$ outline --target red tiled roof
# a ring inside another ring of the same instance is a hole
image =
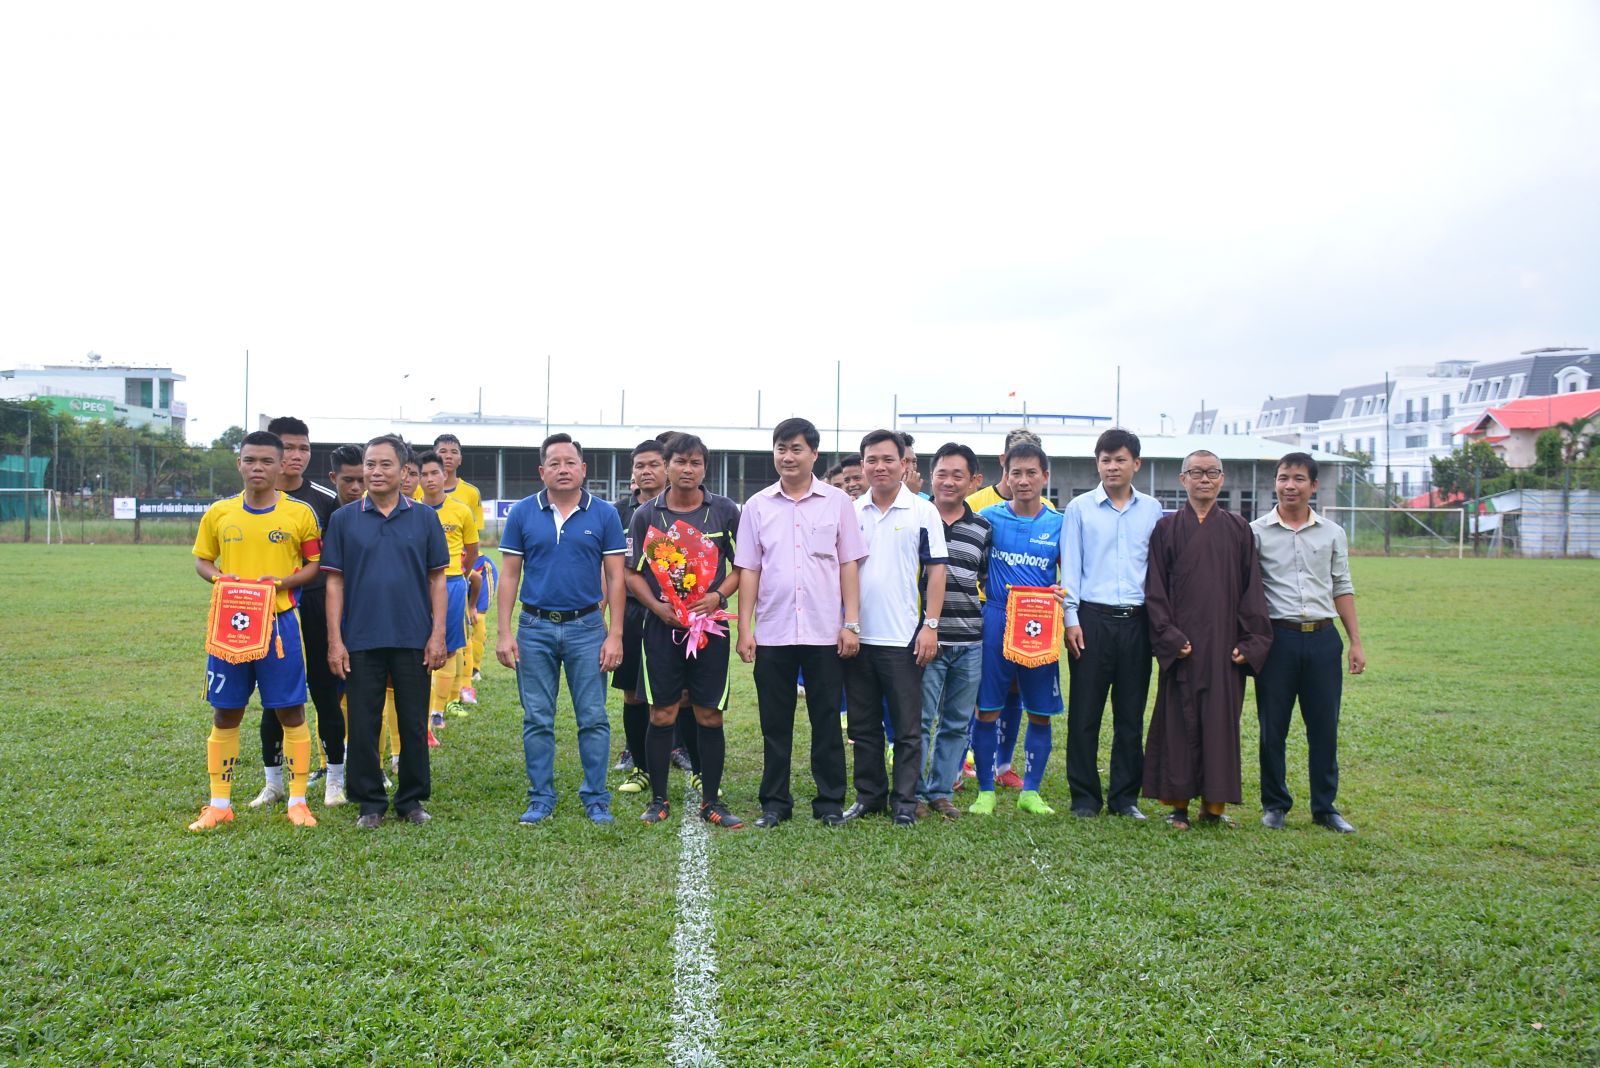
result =
[[[1491,417],[1507,430],[1540,430],[1591,416],[1600,411],[1600,389],[1546,396],[1524,398],[1499,406],[1490,408],[1474,423],[1462,428],[1458,433],[1467,434],[1473,433]]]
[[[1413,497],[1404,502],[1404,507],[1411,508],[1433,508],[1446,507],[1465,500],[1465,493],[1457,492],[1446,495],[1436,490],[1431,490]]]

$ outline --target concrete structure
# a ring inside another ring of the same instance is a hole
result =
[[[521,499],[542,486],[537,473],[539,444],[550,432],[567,431],[583,445],[588,469],[588,490],[611,500],[628,490],[632,447],[668,428],[656,425],[554,425],[548,428],[541,420],[440,416],[421,421],[305,415],[314,443],[313,473],[325,473],[327,452],[342,442],[362,442],[391,431],[418,445],[428,445],[440,433],[455,433],[463,443],[462,476],[478,486],[486,500]],[[1195,449],[1208,449],[1222,458],[1229,478],[1223,492],[1223,504],[1252,518],[1271,504],[1275,460],[1289,449],[1280,443],[1246,435],[1181,435],[1142,437],[1143,466],[1136,485],[1173,509],[1184,499],[1177,475],[1183,458]],[[706,482],[711,489],[740,501],[776,480],[771,451],[772,427],[672,427],[702,436],[712,454]],[[1040,433],[1044,448],[1052,460],[1049,496],[1060,505],[1099,484],[1092,450],[1099,433]],[[983,460],[986,483],[997,480],[1006,427],[981,432],[943,433],[920,421],[899,426],[915,435],[920,465],[926,476],[933,453],[948,440],[971,446]],[[823,428],[818,473],[839,455],[853,452],[869,427]],[[1334,486],[1348,458],[1317,452],[1319,463],[1332,465],[1323,485]],[[261,414],[260,427],[270,418]]]
[[[186,405],[175,398],[175,384],[186,379],[166,367],[105,364],[92,357],[93,362],[83,364],[23,365],[10,369],[0,369],[0,397],[42,400],[82,421],[120,421],[132,426],[185,432]]]
[[[1323,394],[1303,394],[1281,398],[1270,397],[1262,403],[1256,419],[1256,434],[1303,450],[1314,446],[1317,427],[1331,412],[1335,396]]]
[[[1570,424],[1600,415],[1600,389],[1535,397],[1528,397],[1488,409],[1475,420],[1458,429],[1465,441],[1486,440],[1510,467],[1519,468],[1532,466],[1536,458],[1536,442],[1541,432],[1561,424]],[[1600,434],[1600,424],[1592,429]]]
[[[1238,405],[1201,410],[1192,416],[1188,434],[1247,435],[1253,433],[1260,414],[1260,407]]]

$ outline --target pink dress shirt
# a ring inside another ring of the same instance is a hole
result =
[[[834,645],[843,622],[840,565],[865,558],[868,552],[849,496],[814,477],[809,490],[798,502],[784,495],[780,481],[756,493],[745,504],[740,519],[734,563],[742,569],[760,572],[759,596],[755,608],[755,634],[758,645]]]

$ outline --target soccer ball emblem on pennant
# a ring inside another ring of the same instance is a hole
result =
[[[1024,630],[1027,635],[1031,637],[1037,637],[1042,633],[1043,628],[1039,621],[1035,619],[1028,621],[1025,625]]]
[[[1006,619],[1001,651],[1006,659],[1026,667],[1037,667],[1059,661],[1061,639],[1063,632],[1063,615],[1057,589],[1052,587],[1009,586],[1007,592]]]
[[[251,622],[251,618],[246,612],[237,612],[232,616],[231,623],[234,630],[241,632],[247,630]]]

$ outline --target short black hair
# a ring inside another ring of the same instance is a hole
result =
[[[826,482],[842,475],[843,467],[840,463],[836,463],[827,469],[822,477]]]
[[[1133,459],[1139,459],[1141,444],[1137,435],[1118,426],[1105,430],[1098,438],[1093,452],[1097,459],[1101,455],[1113,453],[1121,449],[1127,449]]]
[[[454,444],[459,450],[462,444],[456,435],[449,433],[444,433],[439,435],[434,439],[432,444],[435,449],[441,444],[446,443]]]
[[[1005,449],[1008,453],[1011,447],[1019,442],[1026,442],[1036,445],[1042,445],[1041,440],[1037,433],[1025,427],[1019,427],[1008,431],[1005,438]],[[1001,455],[1004,457],[1005,451]]]
[[[679,455],[688,455],[699,452],[705,462],[709,465],[709,451],[702,439],[695,435],[688,433],[680,433],[673,436],[665,445],[664,454],[665,460],[670,463],[673,457]]]
[[[305,422],[293,416],[281,416],[271,419],[266,427],[267,431],[275,435],[292,435],[309,437],[309,428]]]
[[[417,457],[416,461],[418,469],[430,463],[438,464],[442,470],[443,466],[442,460],[434,449],[423,450]]]
[[[398,434],[384,434],[369,440],[366,444],[365,450],[378,446],[388,446],[394,451],[398,463],[402,466],[412,461],[412,455],[410,447]]]
[[[898,430],[897,434],[903,447],[902,456],[904,451],[912,449],[915,439],[910,433]]]
[[[849,454],[840,458],[837,465],[842,472],[844,468],[856,467],[858,468],[862,466],[862,456],[857,452],[856,454]]]
[[[352,444],[343,444],[332,450],[329,458],[330,472],[336,472],[341,468],[347,466],[361,466],[363,462],[362,452],[360,448]]]
[[[904,435],[899,432],[886,429],[879,429],[868,432],[860,441],[860,451],[863,456],[871,446],[891,441],[896,447],[897,455],[903,458],[908,444]]]
[[[577,450],[579,461],[583,462],[583,454],[581,445],[568,434],[564,432],[559,432],[548,436],[541,444],[540,451],[540,460],[541,466],[545,461],[547,452],[550,447],[560,444],[570,444]]]
[[[667,444],[679,431],[669,429],[657,434],[654,440],[663,445]]]
[[[1283,455],[1276,464],[1274,475],[1286,466],[1291,467],[1297,466],[1305,469],[1310,479],[1314,483],[1318,481],[1319,473],[1319,467],[1317,462],[1308,452],[1296,451]]]
[[[273,448],[281,455],[283,451],[283,443],[275,432],[258,430],[248,434],[242,439],[240,448],[242,454],[242,448],[247,445],[269,447]]]
[[[1013,462],[1019,459],[1035,459],[1040,463],[1042,470],[1049,471],[1049,460],[1041,446],[1026,441],[1019,441],[1008,449],[1005,459],[1007,470]]]
[[[809,448],[815,451],[820,447],[820,434],[813,422],[800,417],[792,417],[782,421],[774,428],[772,441],[774,446],[796,437],[801,437]]]
[[[663,441],[653,438],[640,442],[632,451],[630,459],[635,460],[644,454],[653,453],[665,456]]]
[[[936,467],[941,459],[953,456],[958,457],[965,461],[970,475],[976,475],[980,470],[980,464],[974,451],[967,445],[954,442],[947,442],[934,453],[930,465]]]

